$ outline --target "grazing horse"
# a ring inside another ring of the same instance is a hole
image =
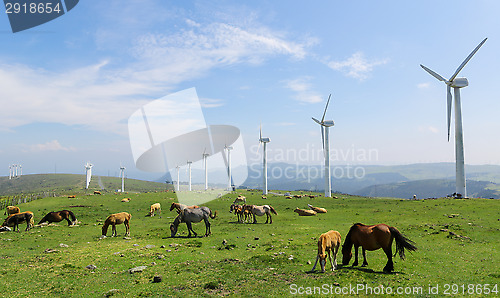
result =
[[[360,223],[355,223],[350,229],[347,235],[342,248],[343,260],[342,265],[348,265],[352,256],[351,250],[353,245],[355,249],[355,259],[353,266],[358,266],[358,249],[361,245],[364,260],[362,266],[363,267],[368,265],[366,258],[366,250],[372,251],[382,248],[389,260],[383,270],[385,272],[390,272],[394,270],[392,258],[392,243],[394,239],[396,242],[396,250],[394,256],[399,253],[400,258],[404,260],[405,256],[405,249],[410,251],[415,251],[417,248],[412,241],[403,236],[395,227],[391,227],[385,224],[369,225],[364,225]]]
[[[129,222],[131,218],[130,214],[126,212],[122,212],[120,213],[112,214],[106,219],[104,224],[102,228],[102,234],[101,238],[107,237],[106,236],[109,225],[112,225],[112,233],[111,237],[117,236],[116,227],[117,224],[122,224],[122,222],[125,226],[126,230],[125,236],[129,236],[130,234],[130,229]]]
[[[265,214],[267,215],[266,224],[268,223],[272,224],[272,219],[271,212],[277,215],[277,213],[273,207],[269,205],[264,205],[260,206],[254,205],[243,205],[244,209],[250,211],[253,216],[253,224],[257,223],[256,219],[256,215],[258,216],[262,216]]]
[[[200,207],[196,205],[190,206],[184,205],[186,204],[176,203],[175,202],[171,204],[170,210],[171,211],[175,209],[176,209],[178,214],[180,214],[181,211],[187,208],[188,209],[193,209],[198,208]]]
[[[337,231],[332,230],[320,235],[317,245],[318,245],[318,251],[316,261],[311,271],[312,273],[315,269],[319,259],[321,267],[322,274],[325,270],[327,252],[333,272],[337,266],[337,254],[341,244],[341,234]],[[333,255],[334,260],[332,263],[331,252]]]
[[[68,226],[70,226],[76,224],[76,218],[73,212],[68,210],[61,210],[63,211],[54,212],[50,212],[40,220],[39,225],[45,222],[51,223],[52,222],[60,222],[64,219],[68,222]]]
[[[2,227],[13,227],[15,232],[17,226],[18,233],[19,231],[20,233],[19,227],[19,223],[27,222],[27,227],[25,231],[27,231],[31,229],[34,225],[34,216],[33,212],[29,211],[25,211],[27,212],[18,213],[8,216],[7,218],[2,225]]]
[[[243,214],[244,216],[243,210],[243,206],[239,205],[237,205],[233,203],[230,207],[230,211],[228,212],[232,213],[234,210],[235,215],[237,215],[237,218],[239,223],[243,222]]]
[[[150,206],[150,210],[149,215],[150,217],[154,216],[154,213],[157,212],[160,216],[161,218],[161,204],[159,203],[155,203]]]
[[[20,208],[16,206],[7,206],[4,215],[11,215],[13,214],[20,213]]]
[[[180,212],[180,214],[176,217],[174,221],[170,226],[171,233],[171,237],[175,237],[176,233],[177,233],[178,227],[181,222],[185,222],[187,226],[189,232],[188,237],[191,237],[191,232],[193,232],[196,238],[197,234],[192,228],[192,222],[198,223],[203,220],[206,227],[206,231],[205,236],[209,236],[211,234],[209,218],[215,219],[217,212],[216,210],[214,213],[207,207],[203,206],[198,208],[192,209],[187,208]]]

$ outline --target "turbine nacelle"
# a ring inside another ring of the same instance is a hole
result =
[[[259,141],[265,143],[269,143],[270,142],[270,138],[260,138]]]
[[[468,82],[467,78],[455,78],[449,85],[454,88],[461,88],[466,87],[468,86]]]

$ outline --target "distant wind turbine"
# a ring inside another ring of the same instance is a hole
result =
[[[204,152],[202,155],[204,164],[205,176],[205,191],[208,190],[208,174],[207,161],[207,157],[211,154],[206,153],[206,148]]]
[[[270,138],[263,138],[262,135],[262,124],[260,127],[259,142],[259,146],[262,142],[263,146],[263,195],[267,195],[268,193],[267,174],[267,157],[266,144],[270,142]]]
[[[86,187],[84,188],[88,189],[89,183],[90,183],[92,174],[91,175],[91,170],[93,166],[93,165],[88,162],[85,164],[86,174]]]
[[[230,191],[232,190],[232,179],[231,168],[231,164],[230,151],[234,148],[230,146],[228,146],[227,145],[223,148],[227,150],[227,163],[228,181],[228,185],[227,190]]]
[[[334,120],[324,120],[327,110],[331,96],[330,94],[324,111],[323,116],[320,121],[312,117],[313,120],[320,125],[321,129],[322,139],[322,143],[324,152],[325,162],[324,170],[325,174],[324,173],[325,179],[325,197],[331,197],[331,189],[330,166],[329,143],[329,128],[334,125]]]
[[[121,176],[122,180],[121,189],[122,194],[124,191],[124,184],[125,170],[126,168],[124,166],[120,165]]]
[[[189,177],[188,188],[189,191],[192,191],[192,178],[191,174],[192,176],[191,166],[192,162],[191,161],[187,161],[188,167],[188,173]]]
[[[420,66],[431,75],[440,81],[443,81],[447,86],[447,116],[448,142],[450,138],[450,127],[451,117],[452,99],[451,88],[453,88],[455,103],[454,111],[455,117],[455,145],[456,167],[456,194],[466,198],[465,164],[464,159],[463,132],[462,127],[461,102],[460,99],[460,88],[466,87],[468,86],[468,82],[467,78],[456,78],[459,73],[484,43],[486,42],[487,38],[485,38],[468,56],[457,69],[448,81],[443,77],[430,69],[421,64]]]

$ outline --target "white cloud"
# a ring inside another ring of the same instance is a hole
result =
[[[430,83],[419,83],[421,84],[417,84],[417,88],[422,89],[426,89],[430,87]]]
[[[123,134],[127,133],[126,120],[132,113],[148,101],[164,96],[173,90],[180,83],[198,78],[215,68],[244,63],[251,64],[258,64],[278,55],[301,59],[306,55],[305,49],[308,45],[287,40],[282,34],[275,33],[264,27],[245,28],[217,22],[198,26],[193,21],[188,21],[188,28],[173,34],[147,34],[137,38],[132,48],[133,58],[119,66],[111,58],[72,69],[54,71],[28,65],[0,62],[0,126],[3,130],[35,122],[54,122],[69,125],[82,125],[97,130]],[[206,107],[220,106],[224,102],[209,100],[204,102]]]
[[[346,76],[354,78],[362,81],[368,78],[375,66],[386,64],[389,61],[386,59],[382,60],[378,60],[368,61],[364,56],[363,52],[356,52],[350,57],[343,61],[331,61],[326,64],[332,69],[343,72]]]
[[[48,151],[76,151],[76,149],[72,147],[65,147],[60,144],[58,140],[53,140],[47,142],[43,144],[39,144],[31,145],[29,151],[33,152]]]
[[[200,103],[203,108],[213,108],[220,107],[224,105],[224,101],[220,99],[202,98],[200,98]]]
[[[304,103],[315,103],[322,102],[324,99],[316,92],[312,90],[312,86],[309,82],[311,78],[309,77],[304,77],[295,79],[292,80],[284,81],[285,87],[297,93],[294,97],[297,101]]]

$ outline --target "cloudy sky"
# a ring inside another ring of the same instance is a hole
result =
[[[24,173],[84,173],[83,163],[91,161],[96,175],[117,175],[121,163],[128,168],[128,177],[153,179],[160,176],[136,170],[129,140],[127,121],[132,114],[146,104],[171,93],[195,86],[207,124],[228,124],[240,128],[250,163],[260,162],[260,155],[256,154],[260,122],[265,136],[270,137],[269,162],[321,164],[321,135],[319,127],[310,117],[321,118],[328,94],[333,94],[326,118],[336,121],[330,133],[333,162],[339,164],[399,164],[454,161],[454,143],[447,143],[446,120],[446,87],[421,69],[420,63],[448,78],[481,40],[489,39],[459,75],[468,77],[470,86],[462,90],[462,101],[466,164],[499,164],[500,99],[495,89],[500,53],[500,4],[496,1],[313,1],[241,1],[87,0],[79,3],[73,10],[51,22],[19,33],[12,33],[6,15],[0,16],[0,164],[7,176],[9,163],[22,163]]]

